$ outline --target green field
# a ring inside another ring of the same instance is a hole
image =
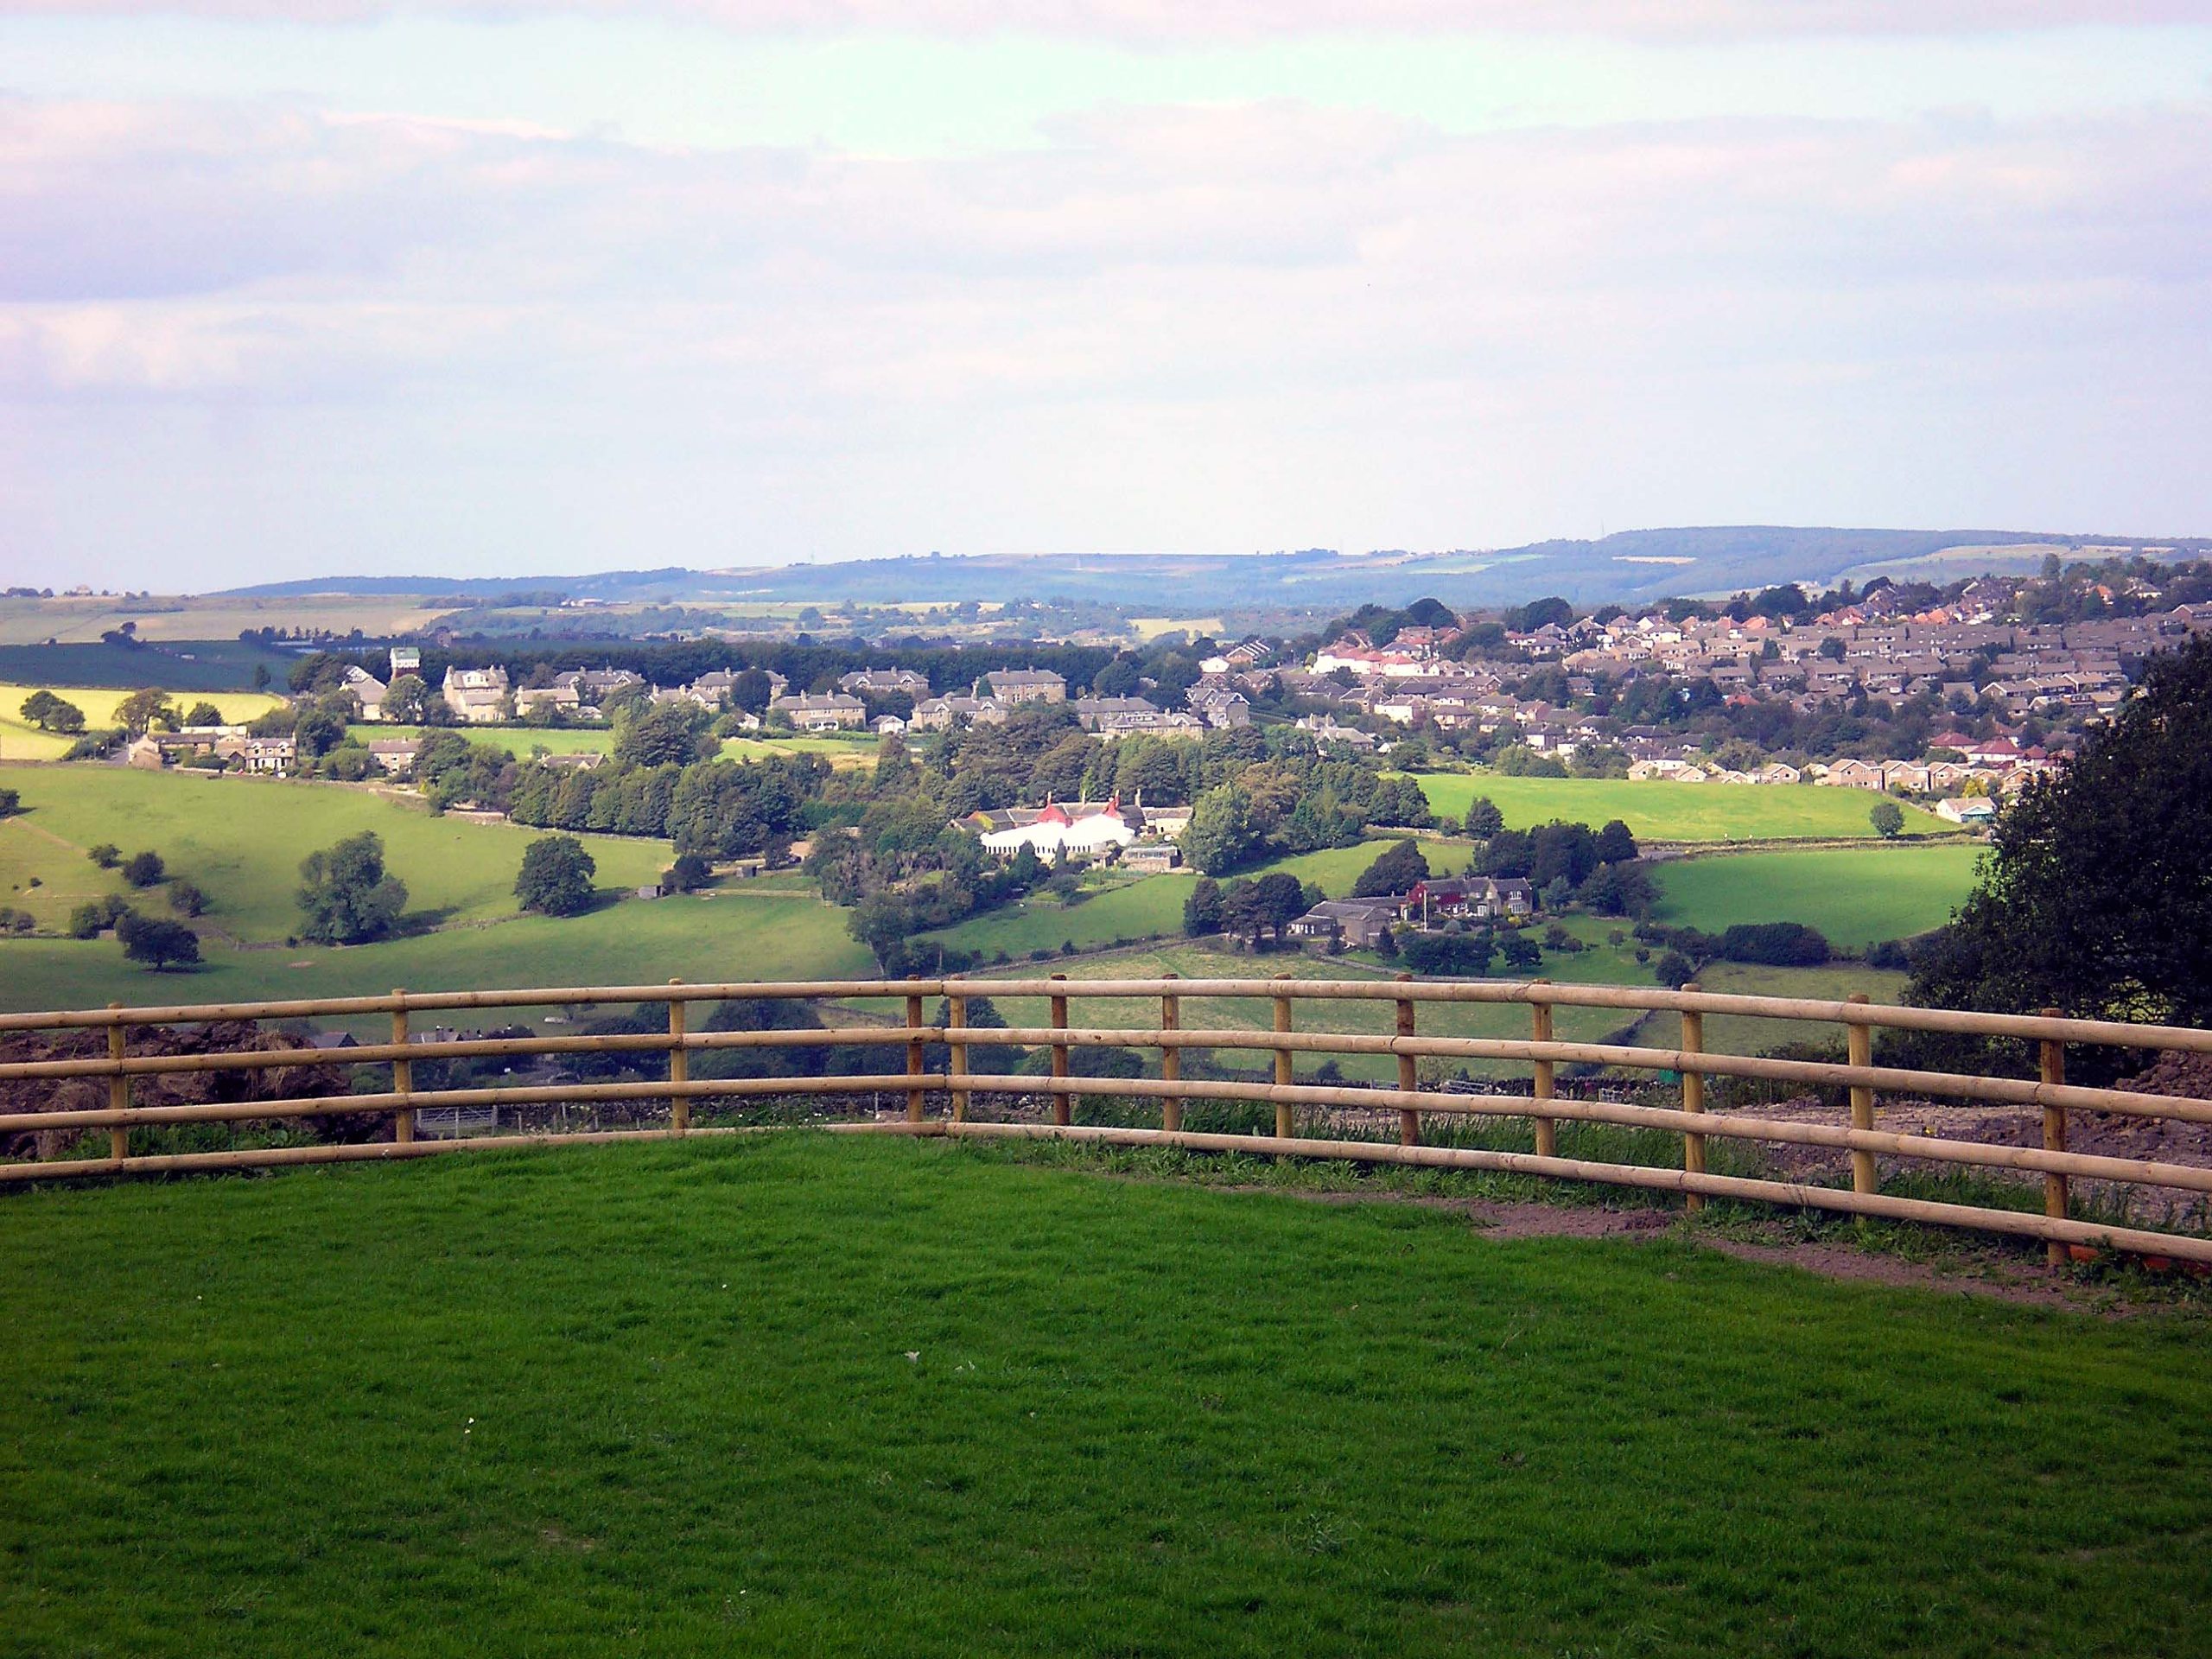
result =
[[[1819,1279],[1675,1242],[1487,1239],[1458,1214],[1386,1203],[1332,1205],[1027,1166],[946,1145],[792,1135],[674,1146],[490,1153],[422,1164],[14,1195],[0,1201],[0,1649],[23,1655],[1296,1655],[2190,1656],[2202,1653],[2212,1505],[2212,1382],[2201,1323],[2171,1316],[2115,1320]]]
[[[1523,829],[1555,819],[1599,825],[1618,817],[1642,840],[1707,841],[1872,837],[1868,813],[1878,797],[1861,791],[1802,785],[1763,785],[1519,777],[1484,773],[1422,775],[1418,780],[1437,812],[1463,819],[1471,799],[1483,795],[1496,803],[1510,828]],[[1902,807],[1909,834],[1951,834],[1955,828],[1915,806]]]
[[[629,900],[569,919],[531,917],[360,946],[232,949],[213,939],[203,940],[207,964],[190,973],[154,974],[127,962],[111,939],[82,942],[44,938],[0,940],[0,1008],[16,1009],[378,995],[398,986],[423,990],[597,983],[659,983],[675,976],[700,982],[768,977],[857,977],[871,971],[870,957],[845,931],[845,914],[810,895],[735,890],[709,898]]]
[[[1904,973],[1872,969],[1860,963],[1838,963],[1819,968],[1779,968],[1715,961],[1700,969],[1697,983],[1700,989],[1724,994],[1840,1001],[1861,992],[1878,1003],[1900,1001],[1908,979]],[[1827,1045],[1842,1041],[1841,1027],[1810,1021],[1714,1014],[1705,1017],[1704,1042],[1708,1052],[1752,1054],[1766,1053],[1789,1045]],[[1674,1048],[1681,1037],[1680,1015],[1654,1011],[1638,1022],[1633,1040],[1641,1045]]]
[[[548,728],[467,726],[440,728],[365,721],[348,727],[349,738],[363,744],[379,739],[423,738],[442,730],[449,731],[476,745],[501,750],[518,758],[528,758],[537,749],[551,754],[607,753],[613,747],[613,734],[604,728]]]
[[[518,914],[512,887],[525,847],[543,831],[432,815],[420,804],[359,787],[105,766],[0,770],[0,777],[22,796],[28,827],[52,841],[63,868],[96,842],[112,842],[126,855],[149,849],[211,895],[208,922],[235,939],[281,941],[298,925],[294,895],[301,859],[363,829],[373,830],[385,842],[387,867],[409,885],[410,910],[442,921],[483,920]],[[665,869],[673,852],[665,842],[586,836],[602,888],[632,888]]]
[[[1940,926],[1968,893],[1980,849],[1973,842],[1954,844],[1756,853],[1666,862],[1656,871],[1662,898],[1658,918],[1715,932],[1738,923],[1796,921],[1818,928],[1835,944],[1855,950],[1872,942],[1907,937]]]
[[[798,735],[765,738],[732,737],[723,740],[722,758],[736,760],[762,760],[779,753],[790,754],[812,753],[825,757],[835,770],[873,768],[878,755],[878,741],[873,734],[847,737],[823,735]]]
[[[928,938],[990,957],[1001,950],[1016,958],[1040,950],[1057,950],[1066,942],[1081,950],[1109,946],[1118,940],[1135,940],[1179,934],[1185,902],[1198,876],[1186,870],[1134,879],[1091,895],[1069,907],[1047,893],[969,919]],[[1238,874],[1248,876],[1284,870],[1319,887],[1332,898],[1347,895],[1357,879],[1390,843],[1386,839],[1273,860]],[[1474,850],[1470,843],[1425,838],[1420,842],[1432,869],[1440,874],[1464,872]]]
[[[1072,980],[1154,978],[1171,973],[1187,978],[1386,979],[1389,970],[1363,963],[1294,950],[1249,954],[1179,943],[1161,948],[991,970],[982,977],[1029,978],[1063,971]],[[1423,1035],[1521,1039],[1531,1035],[1531,1011],[1525,1004],[1424,1004],[1416,1015]],[[1394,1030],[1395,1010],[1386,1001],[1346,1001],[1300,1004],[1301,1020],[1312,1028],[1380,1034]],[[1562,982],[1652,983],[1649,975],[1617,953],[1602,950],[1575,955],[1548,956],[1541,972]],[[1180,1012],[1185,1028],[1259,1030],[1269,1028],[1271,1008],[1265,1001],[1186,998]],[[1148,1029],[1159,1025],[1159,1007],[1154,999],[1083,998],[1071,1012],[1071,1021],[1111,1028]],[[1555,1014],[1555,1032],[1561,1040],[1594,1041],[1626,1028],[1634,1015],[1618,1010],[1560,1007]],[[1527,1077],[1525,1062],[1427,1058],[1422,1063],[1422,1077]],[[1337,1056],[1335,1063],[1346,1077],[1395,1082],[1397,1065],[1390,1056]],[[1011,1026],[1042,1027],[1049,1022],[1049,1007],[1042,998],[992,998]],[[1263,1051],[1223,1052],[1221,1062],[1249,1071],[1263,1069],[1272,1062]],[[1295,1062],[1298,1077],[1307,1081],[1329,1056],[1301,1054]],[[1158,1074],[1158,1054],[1143,1055],[1148,1074]]]
[[[21,719],[22,702],[38,689],[51,690],[85,713],[88,728],[112,728],[118,723],[115,710],[137,688],[90,688],[0,683],[0,762],[56,760],[69,749],[74,738],[44,732]],[[168,691],[182,713],[201,700],[213,703],[229,723],[245,723],[282,705],[278,698],[260,693],[172,690]]]

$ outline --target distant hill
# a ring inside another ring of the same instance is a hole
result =
[[[1427,594],[1460,606],[1511,604],[1554,593],[1584,604],[1731,592],[1795,580],[1829,583],[1846,575],[1957,575],[2031,563],[2052,550],[2069,558],[2139,551],[2166,557],[2212,554],[2212,540],[1976,530],[1921,531],[1767,526],[1719,526],[1626,531],[1596,540],[1554,540],[1503,550],[1344,554],[1330,550],[1243,556],[1156,554],[925,556],[722,570],[659,569],[499,578],[333,577],[232,589],[238,597],[297,596],[319,593],[450,594],[486,604],[505,594],[558,593],[613,602],[948,602],[1061,597],[1127,606],[1138,595],[1155,595],[1162,613],[1328,609]]]

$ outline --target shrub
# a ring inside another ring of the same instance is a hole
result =
[[[1660,983],[1670,988],[1677,989],[1694,978],[1696,971],[1694,965],[1677,950],[1669,950],[1660,956],[1654,968],[1655,976]]]
[[[1830,961],[1833,950],[1824,935],[1811,927],[1792,921],[1764,924],[1731,925],[1721,937],[1718,952],[1726,960],[1775,966],[1817,966]]]
[[[19,791],[12,788],[0,788],[0,819],[14,816],[21,810],[21,798]]]
[[[181,916],[196,917],[203,913],[207,907],[208,900],[205,893],[191,881],[180,878],[170,882],[168,891],[168,901],[172,909]]]
[[[104,869],[114,868],[120,861],[119,849],[112,843],[99,843],[88,849],[87,856],[98,867]]]
[[[147,850],[133,855],[122,865],[122,873],[126,881],[135,887],[144,888],[158,885],[166,878],[165,862],[157,853]]]

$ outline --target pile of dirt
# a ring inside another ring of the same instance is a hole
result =
[[[185,1071],[131,1077],[131,1103],[136,1106],[227,1103],[343,1095],[348,1091],[348,1072],[344,1065],[290,1065],[247,1071]],[[178,1027],[137,1027],[129,1032],[126,1052],[130,1057],[283,1051],[300,1046],[299,1039],[244,1020]],[[103,1076],[0,1080],[0,1113],[105,1109],[109,1103],[109,1080]],[[0,1062],[30,1062],[105,1058],[109,1037],[104,1028],[59,1032],[14,1034],[0,1039]],[[0,1157],[10,1161],[55,1154],[78,1131],[48,1130],[0,1135]],[[373,1139],[387,1122],[381,1116],[299,1120],[300,1127],[334,1141]]]

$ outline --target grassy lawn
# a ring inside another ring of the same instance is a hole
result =
[[[0,683],[0,761],[48,760],[60,758],[73,742],[73,738],[46,733],[22,720],[22,702],[37,690],[48,689],[82,710],[91,728],[109,728],[117,726],[116,709],[137,689],[109,687],[92,689]],[[229,723],[244,723],[281,705],[276,697],[253,692],[173,690],[168,693],[181,712],[203,701],[213,703]]]
[[[1497,804],[1510,828],[1523,828],[1555,819],[1598,824],[1621,818],[1640,839],[1707,841],[1873,836],[1867,813],[1877,798],[1866,791],[1801,785],[1758,785],[1520,777],[1484,773],[1422,775],[1419,780],[1436,811],[1462,819],[1472,798],[1485,795]],[[1904,806],[1908,833],[1944,834],[1953,827],[1917,807]]]
[[[939,1146],[790,1135],[731,1143],[499,1154],[427,1164],[14,1196],[0,1202],[0,1651],[29,1655],[1148,1654],[2178,1656],[2202,1652],[2212,1497],[2212,1382],[2200,1325],[2170,1317],[2119,1321],[1830,1281],[1674,1243],[1488,1239],[1446,1212],[1102,1179]]]
[[[1969,891],[1980,848],[1973,842],[1903,847],[1759,853],[1667,862],[1656,872],[1662,896],[1658,918],[1715,932],[1738,923],[1796,921],[1818,928],[1837,944],[1853,949],[1875,941],[1906,937],[1941,925]]]
[[[833,769],[844,770],[873,769],[876,762],[879,743],[873,733],[849,736],[804,735],[765,738],[732,737],[723,740],[722,758],[736,760],[761,760],[777,753],[814,753],[826,757]]]
[[[281,941],[299,925],[295,897],[301,859],[361,830],[373,830],[384,839],[387,867],[409,887],[410,909],[448,920],[490,919],[518,914],[512,887],[525,848],[542,831],[433,816],[418,805],[356,787],[95,766],[0,769],[0,781],[22,791],[28,826],[49,848],[54,869],[73,878],[86,847],[111,841],[127,855],[144,849],[160,853],[173,873],[188,877],[211,895],[208,923],[236,938]],[[602,888],[631,888],[665,869],[673,852],[666,842],[587,836]]]

